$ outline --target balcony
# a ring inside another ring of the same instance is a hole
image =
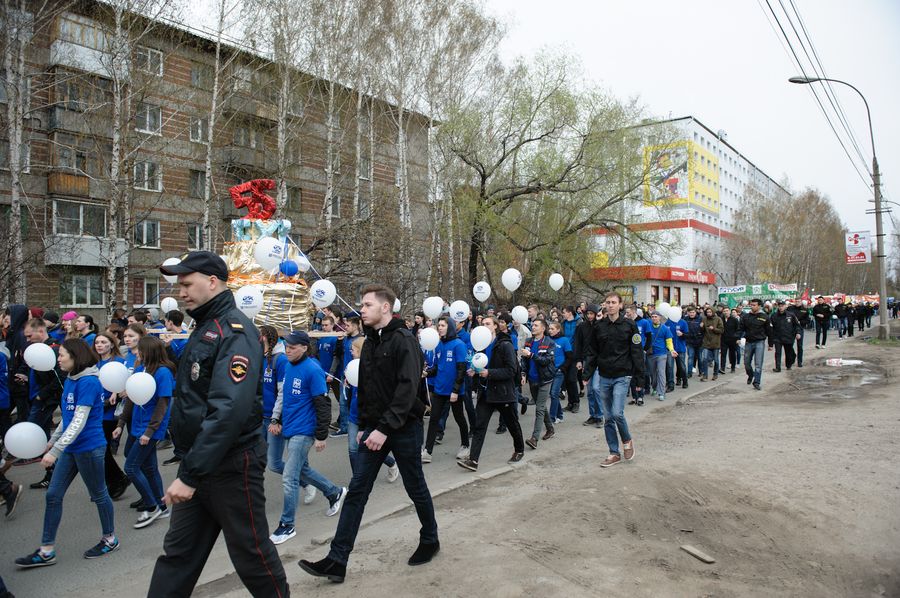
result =
[[[77,266],[104,267],[108,265],[108,261],[105,256],[110,240],[87,236],[79,236],[56,234],[49,234],[44,239],[45,265],[52,266]],[[128,247],[125,239],[115,239],[115,266],[124,267],[128,262]]]
[[[86,112],[65,109],[59,106],[53,106],[49,109],[48,130],[53,131],[63,131],[76,133],[86,136],[112,138],[112,125],[111,118],[107,115],[102,114],[102,111]]]
[[[61,65],[108,78],[111,78],[112,54],[80,45],[61,39],[56,39],[51,43],[49,55],[49,66]],[[119,75],[127,79],[128,67],[127,63],[123,63],[120,68],[123,72]]]
[[[86,176],[74,174],[67,172],[52,171],[48,173],[47,182],[47,193],[53,195],[58,195],[82,197],[90,197],[90,179]]]
[[[240,93],[233,93],[224,100],[223,109],[226,112],[238,113],[243,115],[247,115],[266,122],[270,124],[277,122],[278,117],[277,106]]]
[[[251,172],[265,173],[274,167],[270,160],[267,160],[265,152],[250,148],[231,145],[221,149],[221,155],[220,160],[228,170],[232,170],[236,169]]]

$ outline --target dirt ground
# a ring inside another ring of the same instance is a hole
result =
[[[560,456],[531,452],[525,468],[460,488],[436,498],[443,550],[431,564],[411,569],[404,562],[415,547],[418,523],[411,508],[362,530],[343,586],[307,577],[291,585],[294,595],[345,596],[656,596],[900,596],[900,396],[897,379],[900,349],[869,346],[857,340],[845,341],[842,357],[865,360],[865,366],[827,367],[820,352],[808,351],[805,368],[772,375],[770,353],[761,393],[751,389],[740,369],[725,385],[654,411],[633,425],[636,459],[605,470],[598,466],[607,453],[599,429],[595,440]],[[296,558],[322,558],[328,547],[298,547],[297,555],[284,555],[285,568],[296,568]],[[679,548],[688,543],[717,559],[706,565]]]

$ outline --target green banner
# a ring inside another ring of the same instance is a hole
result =
[[[779,299],[792,300],[797,299],[799,295],[797,284],[782,285],[784,284],[765,283],[761,284],[742,285],[718,288],[718,302],[732,308],[742,305],[744,301],[756,298],[766,301],[774,301]]]

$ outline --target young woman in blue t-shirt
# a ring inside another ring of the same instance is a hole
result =
[[[145,372],[154,376],[156,387],[153,397],[143,405],[135,405],[130,399],[126,400],[124,410],[113,433],[113,438],[118,438],[124,426],[129,425],[129,437],[125,447],[125,472],[141,496],[142,504],[139,508],[140,515],[133,527],[140,529],[149,526],[157,519],[169,517],[169,512],[163,500],[164,490],[157,463],[156,444],[164,438],[168,424],[174,387],[174,366],[168,358],[164,343],[154,336],[145,336],[138,343],[138,362],[134,373]]]
[[[57,530],[61,519],[63,499],[69,486],[76,475],[80,475],[88,490],[91,501],[96,504],[101,522],[102,536],[99,543],[85,552],[83,556],[88,559],[99,558],[119,548],[119,541],[115,535],[113,504],[108,492],[104,476],[104,458],[106,443],[102,430],[103,408],[103,390],[98,378],[97,355],[82,339],[67,339],[60,348],[58,362],[61,370],[69,374],[63,385],[60,423],[52,435],[41,463],[46,468],[55,467],[46,496],[46,505],[41,546],[30,555],[16,559],[16,565],[21,568],[31,568],[52,565],[56,562],[55,543]]]
[[[103,430],[107,445],[105,453],[105,478],[110,495],[115,500],[121,497],[125,490],[131,483],[116,461],[110,448],[110,444],[112,440],[112,433],[116,427],[116,420],[115,413],[117,402],[115,394],[104,389],[103,394],[104,398],[103,409]],[[97,365],[99,369],[112,362],[120,362],[124,361],[118,354],[116,337],[107,332],[99,332],[94,340],[94,348],[99,358]]]
[[[434,376],[435,382],[434,393],[431,397],[431,412],[425,445],[421,452],[422,463],[431,463],[434,446],[438,432],[438,421],[441,417],[445,405],[449,402],[453,416],[460,430],[461,444],[456,456],[458,460],[468,458],[469,446],[469,429],[460,395],[465,381],[468,351],[465,343],[457,337],[456,325],[443,316],[438,322],[437,327],[441,340],[436,350],[436,365],[427,371],[427,376]]]

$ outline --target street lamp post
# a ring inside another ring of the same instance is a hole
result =
[[[883,210],[880,183],[880,172],[875,150],[874,137],[871,116],[868,103],[863,94],[854,86],[844,81],[830,78],[819,78],[799,76],[789,78],[789,82],[797,84],[808,84],[816,82],[832,82],[841,84],[851,88],[860,96],[864,103],[867,114],[873,158],[872,159],[872,175],[874,191],[874,202],[875,206],[877,257],[879,284],[879,321],[877,335],[879,339],[887,339],[889,335],[889,327],[887,313],[887,294],[884,240],[882,217]]]

